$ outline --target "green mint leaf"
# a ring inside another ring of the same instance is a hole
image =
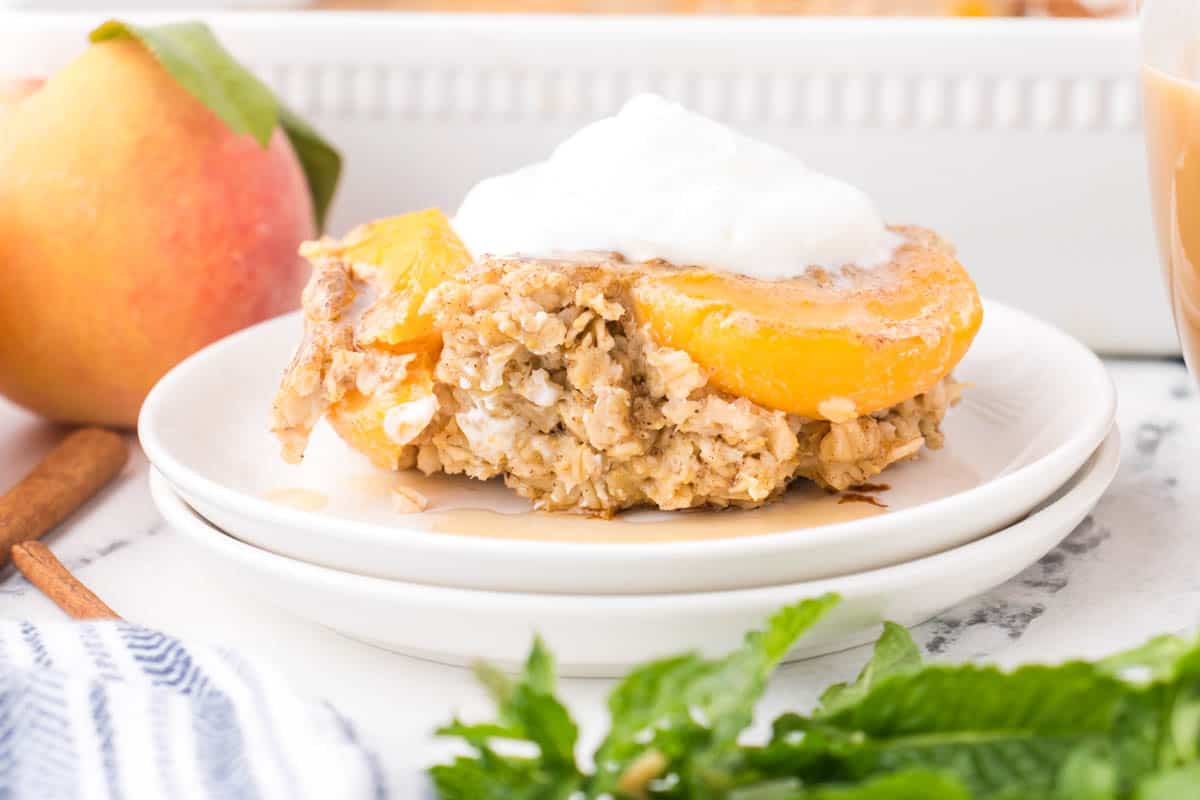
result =
[[[511,677],[489,663],[480,661],[473,665],[473,671],[477,680],[483,686],[498,709],[505,709],[509,703],[516,684]]]
[[[763,692],[770,674],[799,638],[836,604],[837,597],[829,595],[783,608],[769,619],[764,630],[748,633],[742,647],[720,660],[706,660],[693,654],[661,660],[635,670],[618,685],[609,699],[612,728],[595,755],[597,770],[587,796],[631,794],[628,779],[630,768],[651,753],[662,759],[661,774],[678,778],[680,796],[706,797],[719,795],[731,779],[740,757],[736,740],[752,720],[754,706]]]
[[[439,735],[460,738],[475,750],[475,756],[458,758],[453,763],[435,766],[429,771],[442,798],[506,798],[538,800],[564,800],[581,787],[583,778],[576,765],[574,752],[579,730],[566,708],[555,695],[557,679],[553,658],[539,637],[534,643],[521,676],[516,681],[487,664],[476,665],[475,672],[497,706],[496,721],[470,724],[456,720],[436,731]],[[536,747],[537,757],[520,758],[499,755],[492,744],[501,741],[528,743]]]
[[[1194,800],[1200,796],[1200,765],[1192,765],[1153,774],[1142,780],[1133,796],[1135,800]]]
[[[1143,690],[1140,694],[1131,696],[1122,712],[1116,731],[1117,751],[1125,775],[1145,774],[1161,768],[1200,761],[1200,642],[1190,639],[1163,636],[1151,640],[1142,646],[1097,662],[1097,668]]]
[[[459,757],[449,764],[436,765],[430,768],[429,773],[440,800],[499,800],[522,790],[529,780],[522,774],[500,776],[494,771],[486,768],[479,757]]]
[[[577,727],[566,709],[554,695],[557,688],[557,677],[553,658],[540,638],[536,637],[519,682],[515,682],[490,666],[482,665],[476,667],[476,674],[488,690],[497,706],[499,719],[515,733],[515,738],[521,738],[536,744],[547,762],[557,768],[575,769],[574,749],[577,738]]]
[[[456,719],[450,723],[437,729],[436,734],[440,736],[461,738],[467,743],[474,747],[487,747],[492,740],[501,739],[520,740],[524,738],[520,732],[509,726],[497,723],[465,723],[460,720]]]
[[[907,630],[896,623],[885,622],[883,633],[875,646],[873,656],[852,684],[839,683],[830,687],[822,694],[819,714],[829,715],[858,703],[878,682],[895,675],[913,672],[921,668],[922,662],[920,651]]]
[[[1067,757],[1060,770],[1055,783],[1054,800],[1117,800],[1119,777],[1110,754],[1099,748],[1089,747],[1081,747]]]
[[[729,800],[796,800],[805,796],[802,782],[796,779],[780,779],[758,782],[743,788],[733,789],[729,794]]]
[[[431,771],[441,798],[484,800],[886,800],[1176,800],[1200,798],[1200,643],[1164,637],[1099,662],[1026,667],[1010,672],[979,666],[922,665],[912,640],[899,626],[887,626],[871,660],[852,684],[831,687],[812,716],[790,713],[778,717],[765,746],[738,744],[771,670],[796,641],[835,601],[828,597],[783,609],[725,658],[712,660],[690,653],[650,663],[632,671],[610,695],[611,730],[596,754],[596,773],[584,776],[574,765],[575,725],[555,697],[554,659],[537,641],[518,681],[486,668],[479,675],[499,705],[496,722],[478,724],[452,723],[440,732],[458,737],[474,748],[476,753]],[[504,739],[536,745],[536,757],[502,755]]]
[[[909,770],[869,780],[857,786],[843,787],[832,786],[816,788],[804,796],[809,800],[971,800],[970,795],[961,782],[953,776],[924,770]]]
[[[557,673],[553,657],[548,650],[540,636],[535,636],[531,651],[526,660],[523,677],[523,684],[538,692],[552,694],[557,690]]]
[[[227,52],[206,24],[192,21],[150,26],[139,26],[117,20],[108,20],[92,31],[89,38],[95,43],[118,39],[134,39],[146,47],[181,86],[212,111],[236,133],[249,135],[261,146],[266,147],[277,124],[282,126],[304,171],[312,199],[317,230],[321,231],[341,173],[341,156],[315,130],[294,113],[281,105],[271,90]]]
[[[969,792],[955,776],[923,770],[909,770],[869,780],[858,786],[846,787],[824,787],[813,790],[808,796],[812,800],[971,800]]]
[[[1079,748],[1092,747],[1106,751],[1128,697],[1141,692],[1087,664],[1071,663],[1057,667],[1031,666],[1008,673],[989,667],[931,667],[885,679],[865,693],[858,702],[812,721],[793,715],[777,721],[772,744],[759,758],[764,769],[785,770],[798,766],[827,780],[851,782],[904,769],[928,769],[955,775],[980,799],[1005,797],[1050,797],[1058,782],[1062,766]],[[1130,759],[1143,760],[1140,751],[1128,754]]]
[[[984,666],[930,666],[918,672],[898,675],[882,681],[865,694],[860,701],[823,719],[839,728],[861,731],[868,735],[888,738],[985,730],[1028,731],[1051,734],[1107,730],[1128,686],[1085,663],[1074,662],[1058,666],[1026,666],[1010,673]]]
[[[552,768],[576,772],[574,749],[578,733],[577,727],[564,705],[552,695],[543,693],[525,684],[519,684],[514,692],[509,713],[519,721],[521,730],[527,739],[537,745],[546,764]]]
[[[1200,699],[1197,695],[1197,687],[1193,685],[1180,688],[1171,705],[1168,725],[1170,750],[1165,754],[1167,758],[1176,763],[1192,763],[1200,759]]]
[[[443,800],[568,800],[578,794],[581,778],[545,771],[539,761],[501,756],[489,749],[484,749],[475,757],[459,757],[450,763],[432,767],[429,772],[439,797]]]
[[[1175,679],[1188,657],[1197,649],[1195,641],[1176,636],[1158,636],[1141,646],[1109,657],[1096,662],[1098,668],[1124,680],[1136,683],[1145,683]]]
[[[806,788],[800,781],[779,781],[736,790],[729,794],[729,800],[973,800],[966,789],[954,776],[923,770],[908,770],[868,780],[856,785],[831,785]]]

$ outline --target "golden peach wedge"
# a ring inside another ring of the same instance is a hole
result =
[[[802,278],[771,282],[695,269],[651,275],[638,283],[633,293],[638,314],[658,342],[684,351],[705,370],[714,386],[765,406],[815,419],[843,421],[886,409],[930,389],[961,360],[982,323],[982,307],[973,282],[946,246],[926,231],[901,229],[908,238],[888,265],[870,270],[849,270],[836,276],[817,270]]]
[[[431,351],[435,354],[440,348],[441,337],[430,316],[421,310],[427,295],[446,279],[466,268],[472,261],[471,256],[454,231],[444,213],[438,209],[427,209],[375,221],[359,226],[339,242],[325,246],[326,253],[366,267],[375,274],[375,287],[380,293],[380,300],[368,312],[369,316],[359,334],[359,341],[364,344],[376,344],[404,352]],[[371,325],[371,317],[384,324]]]
[[[405,425],[417,424],[416,433],[425,426],[436,405],[433,401],[434,369],[443,343],[431,317],[421,311],[427,295],[443,281],[469,266],[472,259],[441,210],[429,209],[370,222],[358,228],[324,252],[354,262],[360,272],[372,273],[379,298],[366,312],[356,334],[356,341],[368,349],[413,355],[403,380],[368,395],[355,388],[329,407],[328,420],[341,437],[381,467],[395,469],[404,459],[409,438],[404,432]]]

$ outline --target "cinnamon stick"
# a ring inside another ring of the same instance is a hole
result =
[[[119,615],[74,576],[44,544],[36,541],[28,541],[11,547],[12,561],[18,570],[53,602],[71,617],[78,620],[120,619]]]
[[[99,428],[84,428],[71,433],[24,478],[0,499],[0,567],[5,563],[14,545],[39,538],[95,494],[119,472],[128,459],[128,448],[121,435]]]

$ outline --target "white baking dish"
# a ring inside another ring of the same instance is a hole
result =
[[[1177,347],[1159,278],[1148,208],[1139,120],[1135,23],[1014,20],[853,20],[798,18],[690,18],[295,13],[210,15],[224,42],[344,148],[349,164],[331,224],[335,233],[369,217],[430,205],[452,208],[478,178],[540,158],[573,128],[616,109],[631,92],[654,90],[804,155],[812,166],[858,183],[877,198],[889,220],[933,226],[953,240],[984,293],[1054,321],[1099,350],[1114,353],[1174,353]],[[77,53],[100,15],[0,14],[0,72],[46,72]]]

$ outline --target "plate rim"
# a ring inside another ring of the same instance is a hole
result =
[[[242,562],[250,562],[252,569],[266,570],[299,583],[335,584],[346,591],[377,596],[380,591],[440,606],[454,604],[467,611],[477,603],[504,604],[515,610],[551,600],[554,607],[637,611],[652,606],[671,608],[687,602],[728,607],[730,603],[756,603],[774,595],[815,596],[839,587],[844,594],[869,587],[877,592],[911,583],[932,568],[944,574],[963,564],[986,558],[989,553],[1009,547],[1014,539],[1033,535],[1046,521],[1046,514],[1069,516],[1085,506],[1089,514],[1114,481],[1121,463],[1121,435],[1115,424],[1082,467],[1049,498],[1020,520],[980,539],[931,555],[888,566],[814,580],[753,587],[695,592],[619,594],[560,594],[472,589],[390,579],[344,571],[271,552],[240,540],[214,525],[193,509],[160,471],[152,467],[148,478],[154,504],[172,527],[187,527],[181,533],[194,541],[211,536],[213,544],[197,544]],[[1050,548],[1071,534],[1073,525]],[[1030,565],[1051,548],[1030,559]]]
[[[980,485],[884,515],[799,529],[776,531],[753,536],[661,542],[577,542],[501,539],[482,536],[430,536],[427,530],[341,518],[289,508],[220,483],[183,463],[158,436],[156,426],[168,412],[166,397],[199,361],[240,345],[245,340],[260,334],[262,328],[299,315],[299,311],[269,319],[219,340],[181,361],[152,388],[139,414],[137,434],[148,459],[170,483],[227,511],[290,529],[346,541],[366,541],[398,547],[411,546],[443,556],[468,556],[518,560],[533,556],[548,557],[567,555],[610,561],[678,555],[717,556],[728,552],[769,554],[786,547],[794,535],[803,535],[810,547],[829,546],[887,535],[900,515],[907,525],[933,524],[960,509],[1015,491],[1014,487],[1037,481],[1039,475],[1069,470],[1069,479],[1103,442],[1115,419],[1117,400],[1115,385],[1099,357],[1076,339],[1050,323],[1001,302],[984,299],[985,322],[990,315],[1008,316],[1053,338],[1091,373],[1102,395],[1094,398],[1096,410],[1054,449],[1031,462]],[[1050,485],[1029,507],[1035,507],[1062,486]]]

